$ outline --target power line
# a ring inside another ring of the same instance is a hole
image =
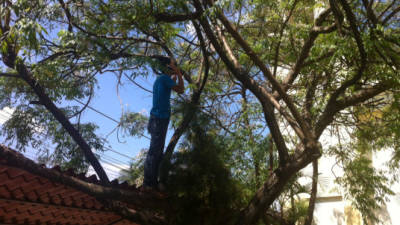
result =
[[[121,156],[125,157],[131,160],[134,158],[129,156],[112,149],[106,146],[104,146],[104,148],[113,152],[120,155]],[[103,115],[112,120],[113,120],[113,121],[118,123],[119,122],[114,119],[99,111],[95,109],[90,107],[93,111],[94,110],[102,115]],[[0,116],[3,116],[5,118],[10,118],[6,116],[0,113]],[[4,112],[10,115],[11,117],[11,114],[5,111],[2,111],[0,112]],[[77,101],[82,104],[83,104],[85,103],[79,102],[81,101],[74,99]],[[45,135],[42,132],[38,132],[43,135]]]
[[[108,155],[103,154],[102,157],[104,157],[108,159],[109,160],[113,161],[115,163],[128,166],[128,163],[126,162],[124,162],[120,160],[114,158]]]
[[[106,146],[104,146],[104,148],[117,154],[124,157],[129,159],[131,160],[135,159],[134,158],[119,152],[112,149]]]
[[[118,121],[110,116],[109,116],[102,112],[88,105],[87,106],[88,108],[105,117],[111,120],[119,125],[120,125],[120,121]],[[75,98],[74,99],[74,100],[83,105],[86,106],[86,104]],[[140,136],[150,140],[150,138],[143,134],[140,134]]]
[[[108,174],[115,177],[119,177],[120,175],[119,171],[120,172],[122,170],[128,172],[128,170],[123,168],[120,166],[116,165],[108,160],[114,160],[116,161],[118,159],[114,159],[110,156],[104,155],[105,156],[110,159],[106,160],[104,159],[100,159],[103,163],[112,167],[116,169],[117,170],[110,169],[112,168],[106,167],[104,168]],[[22,152],[18,151],[26,157],[32,160],[37,161],[38,157],[37,153],[34,149],[30,148],[28,148],[24,151]],[[124,165],[128,166],[129,165],[123,164]],[[39,134],[41,134],[40,132]]]
[[[114,167],[124,171],[129,171],[125,168],[121,168],[123,167],[116,165],[109,161],[105,159],[101,159],[99,160]]]
[[[120,122],[110,116],[109,116],[102,112],[88,105],[87,107],[92,110],[101,115],[113,121],[118,124],[120,124]],[[86,104],[75,98],[74,99],[75,101],[83,105],[87,105]]]
[[[109,165],[121,170],[128,171],[128,170],[114,164],[115,163],[120,163],[124,165],[128,165],[123,162],[108,155],[104,154],[102,155],[107,158],[108,158],[108,161],[105,161],[105,159],[100,159],[100,160]],[[90,109],[113,121],[119,124],[119,122],[118,121],[94,108],[89,106],[86,106]],[[135,159],[134,158],[119,152],[106,146],[104,146],[104,148],[119,155],[129,159],[131,160]],[[6,113],[9,115],[10,116],[7,116],[3,114],[0,114],[4,119],[9,119],[9,118],[12,114],[6,111],[0,111]],[[81,104],[85,105],[84,103],[76,99],[73,99],[76,101]],[[27,155],[29,154],[23,154],[26,155],[29,157],[34,158],[37,156]],[[42,132],[37,132],[41,135],[46,135]],[[110,162],[113,161],[114,161],[114,163]],[[111,172],[115,172],[117,171],[113,171]]]

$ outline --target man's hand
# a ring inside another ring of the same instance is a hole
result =
[[[176,64],[172,59],[171,61],[170,68],[172,69],[173,73],[173,74],[178,75],[182,75],[181,71],[180,70],[176,65]]]
[[[171,77],[176,83],[176,77],[178,78],[178,84],[176,86],[172,87],[173,90],[178,93],[181,94],[184,92],[184,84],[181,71],[180,70],[176,65],[176,64],[172,59],[170,65],[170,66],[173,71],[173,74],[175,74],[178,76],[173,76]]]

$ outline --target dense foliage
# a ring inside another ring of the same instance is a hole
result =
[[[176,205],[163,213],[168,220],[179,223],[219,224],[230,219],[236,224],[278,223],[288,224],[312,217],[304,201],[294,201],[300,193],[316,191],[296,183],[300,170],[323,155],[333,156],[345,172],[337,181],[344,186],[347,196],[362,213],[366,222],[376,217],[372,211],[381,205],[386,195],[392,193],[389,186],[400,159],[399,141],[400,41],[399,1],[293,0],[269,1],[158,0],[107,0],[0,0],[1,41],[0,106],[14,109],[12,116],[2,127],[1,134],[21,151],[29,145],[41,152],[41,161],[60,164],[84,172],[92,164],[101,179],[107,185],[108,179],[92,151],[103,151],[107,140],[95,133],[99,124],[82,124],[79,117],[99,89],[97,79],[99,74],[111,73],[120,78],[134,82],[137,77],[145,77],[154,72],[148,68],[154,64],[153,55],[168,55],[176,60],[183,70],[187,88],[182,96],[174,96],[174,112],[172,118],[174,134],[167,147],[162,180],[166,180]],[[128,136],[142,136],[146,127],[146,118],[135,112],[124,114],[118,127]],[[387,173],[370,167],[371,160],[367,156],[383,149],[394,153]],[[337,146],[321,146],[321,138],[332,133],[339,141]],[[140,162],[134,162],[132,180],[140,177]],[[70,103],[76,99],[87,102],[84,107],[72,107]],[[187,201],[196,201],[199,207],[195,208]],[[171,154],[177,145],[177,154]]]

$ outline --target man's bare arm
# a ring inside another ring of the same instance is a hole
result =
[[[182,74],[179,68],[176,67],[175,63],[171,63],[171,67],[175,73],[176,74],[177,74],[178,79],[178,83],[177,85],[172,87],[172,91],[173,90],[178,93],[181,94],[184,92],[184,83]]]

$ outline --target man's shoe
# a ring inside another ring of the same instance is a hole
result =
[[[166,192],[166,186],[162,183],[158,183],[157,187],[158,191],[162,192]]]

